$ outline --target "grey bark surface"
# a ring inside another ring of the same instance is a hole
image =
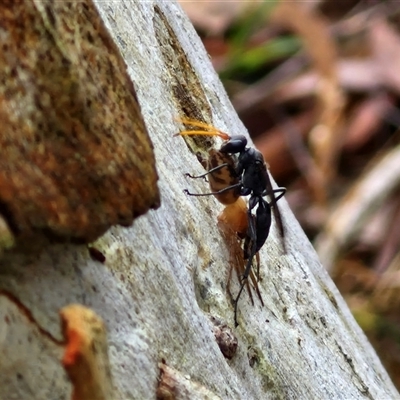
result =
[[[175,398],[207,399],[393,399],[399,396],[377,356],[318,259],[315,252],[284,200],[280,204],[286,230],[287,254],[283,254],[275,226],[260,253],[262,281],[259,285],[265,305],[251,305],[247,292],[243,293],[239,306],[239,327],[233,328],[233,308],[225,289],[229,267],[229,251],[217,226],[217,216],[223,207],[213,197],[189,198],[183,194],[184,187],[200,193],[208,190],[207,183],[187,180],[183,173],[200,174],[204,171],[181,137],[173,137],[182,127],[173,119],[179,115],[179,104],[173,96],[173,68],[166,64],[166,49],[161,48],[166,31],[159,31],[165,23],[172,29],[200,83],[214,126],[233,134],[248,134],[233,109],[204,49],[191,24],[175,2],[155,1],[123,1],[114,2],[96,1],[98,9],[127,64],[155,151],[161,196],[161,207],[137,219],[131,228],[112,227],[95,245],[106,254],[106,264],[91,260],[85,246],[62,245],[49,247],[38,256],[13,255],[4,259],[0,266],[1,285],[16,294],[42,328],[60,338],[59,309],[71,303],[80,303],[92,308],[103,318],[108,328],[109,350],[116,400],[154,399],[159,381],[161,360],[173,370],[177,381]],[[0,399],[68,399],[71,389],[60,363],[61,353],[18,310],[12,299],[0,295],[0,314],[16,316],[10,326],[0,325],[1,366]],[[225,359],[215,341],[211,316],[220,319],[231,327],[238,341],[238,350],[232,360]],[[239,290],[239,284],[234,276],[231,290]]]

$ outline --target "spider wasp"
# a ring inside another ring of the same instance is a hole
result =
[[[234,301],[234,316],[235,326],[238,326],[237,317],[238,302],[245,285],[247,284],[254,258],[266,241],[268,237],[272,220],[271,215],[271,207],[274,212],[282,238],[284,238],[283,226],[276,203],[286,192],[286,188],[273,189],[269,177],[266,164],[261,153],[253,147],[247,147],[247,138],[242,135],[231,136],[203,122],[187,119],[180,119],[181,122],[201,129],[182,131],[176,135],[197,135],[218,136],[225,141],[219,150],[210,150],[210,169],[205,173],[198,176],[186,175],[194,179],[209,177],[211,192],[207,193],[190,193],[186,188],[185,193],[190,196],[207,196],[214,195],[222,204],[227,205],[223,217],[225,224],[231,226],[232,230],[238,232],[239,236],[244,237],[243,257],[247,262],[242,275],[240,289]],[[242,196],[250,196],[248,207],[243,207],[236,203],[241,201],[245,204]],[[270,202],[265,201],[264,196],[269,196]],[[237,155],[236,161],[232,160],[232,155]]]

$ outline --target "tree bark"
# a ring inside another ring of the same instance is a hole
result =
[[[265,307],[255,298],[253,307],[245,290],[239,302],[239,327],[233,327],[233,308],[226,290],[228,272],[230,267],[230,250],[217,227],[217,217],[223,207],[214,197],[193,198],[185,196],[183,188],[199,193],[209,191],[207,183],[185,179],[184,173],[201,174],[204,170],[181,137],[172,137],[183,128],[175,118],[184,115],[209,121],[221,130],[234,134],[247,134],[231,104],[192,25],[175,1],[122,1],[115,2],[96,1],[96,7],[125,61],[134,86],[145,124],[154,147],[162,206],[138,218],[130,228],[113,227],[94,244],[106,257],[105,264],[90,258],[86,246],[68,245],[50,245],[38,254],[11,253],[5,255],[0,264],[0,399],[70,399],[71,386],[61,365],[62,349],[52,338],[62,341],[58,311],[70,303],[80,303],[91,308],[104,320],[108,330],[108,344],[115,400],[167,398],[208,399],[262,399],[266,398],[299,399],[393,399],[399,396],[373,349],[360,329],[284,200],[279,201],[285,227],[287,253],[283,254],[281,241],[275,227],[260,252],[262,280],[259,284]],[[216,333],[225,330],[237,339],[237,350],[229,360],[222,355]],[[235,293],[240,287],[234,275],[230,289]]]

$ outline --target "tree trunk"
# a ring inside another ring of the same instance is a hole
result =
[[[230,102],[193,27],[178,5],[172,1],[145,1],[122,0],[117,2],[96,1],[96,7],[128,66],[128,73],[133,82],[144,121],[154,148],[162,206],[136,219],[131,228],[112,227],[94,244],[106,257],[105,264],[89,257],[86,245],[50,245],[35,255],[18,252],[6,254],[0,263],[0,399],[70,399],[72,388],[60,362],[63,349],[58,311],[70,303],[80,303],[94,310],[105,322],[108,332],[108,346],[115,400],[167,398],[206,399],[262,399],[266,398],[299,399],[393,399],[399,396],[371,346],[326,272],[321,265],[314,250],[283,199],[279,203],[286,234],[286,254],[275,226],[260,253],[262,281],[258,284],[265,306],[255,297],[252,305],[247,290],[243,292],[238,305],[239,326],[234,328],[233,307],[227,292],[227,279],[232,259],[230,251],[217,225],[217,216],[224,207],[213,197],[186,197],[182,190],[188,188],[194,192],[207,192],[209,188],[206,182],[186,179],[184,173],[201,174],[205,170],[181,137],[172,137],[183,128],[176,118],[184,116],[208,121],[225,132],[247,135]],[[234,294],[240,289],[237,277],[233,275],[230,289]]]

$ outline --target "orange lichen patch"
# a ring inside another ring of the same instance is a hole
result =
[[[113,398],[113,391],[107,347],[107,336],[103,321],[91,310],[80,305],[71,305],[64,308],[59,312],[62,320],[62,329],[66,344],[62,363],[73,385],[73,389],[72,400],[109,400]]]
[[[18,241],[28,244],[35,238],[49,238],[60,241],[91,242],[115,224],[130,225],[135,217],[160,204],[153,148],[147,133],[133,85],[119,51],[107,31],[93,2],[63,2],[24,0],[0,2],[1,27],[5,33],[0,40],[0,66],[2,73],[0,88],[0,122],[2,129],[0,140],[2,155],[0,162],[0,211]]]

